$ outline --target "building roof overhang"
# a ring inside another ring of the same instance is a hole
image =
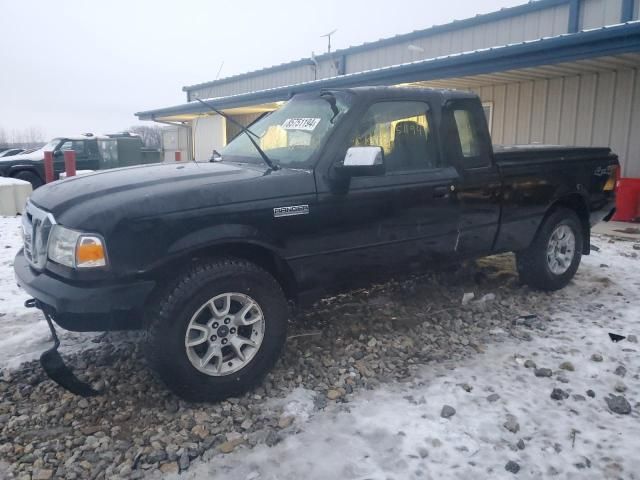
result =
[[[585,61],[601,57],[619,56],[640,51],[640,20],[627,23],[502,46],[488,48],[395,65],[297,84],[209,99],[206,100],[220,110],[275,104],[288,99],[295,94],[330,88],[345,88],[363,85],[394,85],[487,75],[511,71],[523,71],[537,67]],[[209,109],[197,101],[169,107],[135,113],[140,120],[164,120],[197,115],[210,113]]]

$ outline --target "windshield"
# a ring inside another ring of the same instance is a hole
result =
[[[261,148],[272,161],[281,166],[295,168],[303,168],[308,167],[313,155],[324,141],[337,123],[339,118],[347,112],[349,107],[348,98],[345,94],[337,92],[331,95],[331,99],[335,96],[337,112],[332,108],[331,102],[317,95],[311,96],[296,96],[279,109],[250,126],[249,130],[257,135],[256,141]],[[220,152],[224,160],[235,160],[235,157],[242,157],[251,161],[262,162],[259,154],[245,133],[240,133]]]
[[[40,148],[40,150],[45,151],[54,151],[56,148],[60,143],[62,139],[60,138],[55,138],[51,140],[47,143],[47,144]]]

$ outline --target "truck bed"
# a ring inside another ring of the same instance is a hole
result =
[[[608,157],[611,153],[610,148],[604,147],[579,147],[552,145],[532,144],[530,145],[494,145],[494,153],[495,161],[500,165],[518,164],[522,162],[533,163],[540,163],[553,162],[565,160],[583,160],[602,159]]]

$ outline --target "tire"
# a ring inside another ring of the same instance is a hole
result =
[[[38,188],[44,184],[42,180],[36,173],[29,171],[21,171],[16,174],[12,177],[21,180],[28,181],[32,186],[33,191]]]
[[[564,208],[558,208],[547,217],[537,233],[531,245],[525,250],[516,253],[516,264],[521,281],[534,288],[545,291],[553,291],[558,290],[566,286],[574,276],[580,264],[582,254],[584,238],[580,220],[574,211]],[[570,243],[570,234],[574,238],[572,255],[568,255],[570,250],[566,245]],[[552,248],[552,242],[554,252],[547,253],[548,248]],[[563,261],[556,260],[563,257]]]
[[[288,305],[281,287],[271,275],[259,267],[247,261],[233,258],[209,259],[188,269],[153,302],[146,316],[145,352],[150,366],[171,391],[188,401],[211,402],[239,395],[259,384],[278,359],[285,341],[288,318]],[[230,343],[245,337],[255,340],[260,332],[262,336],[257,348],[241,345],[242,359],[236,354]],[[255,305],[246,315],[256,324],[235,326],[244,305],[249,305],[252,300]],[[227,300],[231,306],[226,315],[233,317],[223,337],[222,327],[229,317],[219,318],[213,311],[223,312]],[[201,363],[211,350],[219,347],[223,355],[214,357],[204,367]],[[208,340],[190,348],[186,342],[201,342],[199,335]],[[240,310],[233,314],[236,303],[240,304]],[[216,306],[214,311],[210,305],[212,298]],[[230,361],[223,360],[231,356],[236,356]],[[210,333],[199,332],[204,328]],[[227,340],[226,347],[220,344]]]

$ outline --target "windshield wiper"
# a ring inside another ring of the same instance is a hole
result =
[[[338,116],[339,112],[335,95],[331,91],[327,91],[320,94],[320,98],[328,102],[332,111],[333,115],[331,119],[330,118],[330,123],[333,124],[334,119]]]
[[[217,109],[211,105],[204,101],[199,98],[195,99],[209,108],[213,111],[240,128],[247,136],[259,154],[263,161],[267,164],[270,169],[274,170],[278,170],[280,167],[271,160],[262,149],[258,144],[253,137],[260,138],[259,136],[237,121],[227,114]]]

